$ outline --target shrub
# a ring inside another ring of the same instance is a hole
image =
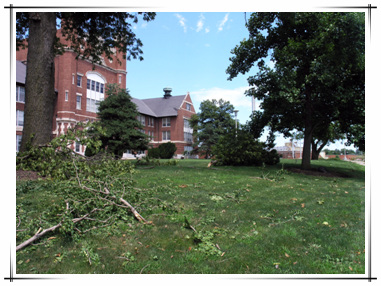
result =
[[[159,148],[151,148],[149,149],[148,150],[148,157],[151,158],[159,159],[160,157]]]
[[[168,143],[161,144],[158,148],[152,148],[148,150],[148,157],[152,158],[161,159],[171,159],[174,155],[177,149],[174,143],[170,142],[166,142]]]
[[[174,155],[177,149],[174,143],[170,142],[168,142],[163,144],[162,144],[158,147],[159,149],[160,158],[163,159],[171,159]]]
[[[213,153],[215,156],[218,165],[250,166],[253,165],[260,166],[264,164],[270,165],[274,165],[280,162],[278,153],[274,149],[269,151],[268,145],[255,139],[251,133],[240,129],[239,131],[224,135],[220,139],[213,149]]]

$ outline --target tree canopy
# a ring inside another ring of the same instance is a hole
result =
[[[26,147],[26,143],[32,139],[31,144],[36,145],[44,144],[50,141],[54,107],[56,95],[54,89],[54,57],[63,52],[65,48],[69,48],[77,54],[77,58],[89,59],[94,63],[101,63],[103,55],[108,58],[117,52],[121,52],[128,60],[132,58],[143,60],[142,53],[142,43],[133,32],[131,22],[136,23],[140,15],[144,21],[152,21],[155,17],[156,13],[96,13],[88,12],[84,13],[68,12],[47,13],[43,12],[17,12],[16,17],[16,43],[17,49],[25,47],[25,40],[28,46],[28,61],[26,78],[25,101],[25,122],[20,150],[23,151]],[[57,26],[61,29],[62,37],[57,37]]]
[[[219,140],[220,136],[228,132],[234,132],[234,120],[232,117],[234,110],[234,106],[229,101],[225,101],[221,99],[218,101],[214,99],[212,100],[206,100],[200,103],[200,112],[193,116],[190,121],[190,124],[194,131],[195,142],[194,144],[200,152],[205,154],[207,159],[212,154],[212,148]]]
[[[258,67],[258,73],[248,77],[248,82],[251,87],[247,92],[248,96],[253,96],[262,101],[261,107],[263,111],[255,111],[253,123],[256,130],[269,126],[272,131],[278,131],[289,137],[292,130],[303,131],[304,137],[302,168],[310,168],[311,145],[314,139],[318,141],[327,138],[327,129],[332,128],[333,123],[337,124],[340,133],[346,134],[349,142],[354,143],[361,148],[365,146],[365,25],[363,13],[253,13],[247,23],[250,36],[232,50],[231,65],[226,69],[230,81],[240,73],[244,74],[250,71],[253,66]],[[265,61],[271,60],[274,65],[272,69]]]

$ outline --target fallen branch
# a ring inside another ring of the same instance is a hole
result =
[[[17,251],[23,248],[28,245],[37,240],[41,237],[43,236],[47,233],[53,231],[58,228],[62,226],[62,225],[61,221],[60,223],[54,226],[44,230],[41,232],[40,233],[41,227],[39,230],[35,235],[26,241],[22,243],[16,247],[16,251]]]
[[[37,240],[41,237],[45,235],[46,233],[54,231],[58,228],[62,226],[62,221],[56,225],[44,230],[43,231],[41,227],[34,236],[24,242],[20,244],[16,247],[16,252],[21,249],[32,243]],[[97,210],[98,209],[94,209],[94,210],[87,214],[79,218],[72,219],[72,222],[75,223],[79,222],[85,219],[89,216],[89,214]],[[67,208],[68,210],[68,206],[67,204]]]
[[[120,201],[125,205],[129,207],[131,211],[137,219],[141,222],[147,222],[136,210],[136,209],[125,200],[122,198],[120,198]]]

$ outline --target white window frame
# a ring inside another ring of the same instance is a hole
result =
[[[184,141],[188,143],[193,143],[193,134],[188,132],[184,132]]]
[[[137,118],[140,123],[144,126],[145,126],[145,121],[146,123],[145,116],[143,115],[138,115]]]
[[[82,87],[83,75],[79,74],[77,74],[77,87]]]
[[[82,100],[82,94],[77,93],[76,96],[76,108],[77,110],[81,110]],[[79,102],[78,100],[79,98]]]
[[[166,117],[162,119],[162,127],[170,127],[171,125],[171,119],[170,117]]]
[[[20,110],[16,110],[16,126],[21,127],[25,126],[24,125],[24,111]]]
[[[171,132],[169,131],[163,131],[162,134],[162,141],[170,141],[171,139]]]
[[[65,90],[65,101],[68,101],[69,95],[69,91],[67,90]]]
[[[25,87],[23,86],[17,85],[16,88],[16,102],[26,103],[25,102]],[[23,90],[24,91],[23,94],[23,98],[20,98],[21,92],[19,91]]]

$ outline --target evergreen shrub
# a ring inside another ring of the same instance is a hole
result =
[[[156,148],[152,148],[148,150],[148,157],[152,158],[161,159],[171,159],[174,155],[177,149],[175,144],[171,142],[168,142],[160,145]]]

